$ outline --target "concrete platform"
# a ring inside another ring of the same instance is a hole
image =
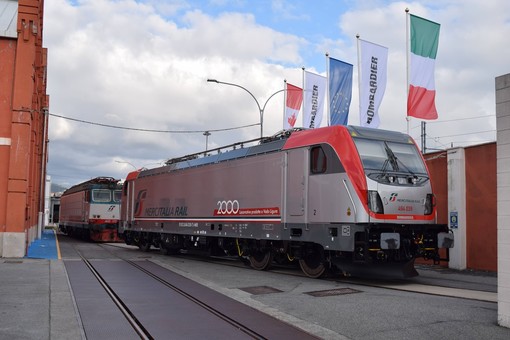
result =
[[[497,286],[497,278],[494,274],[465,271],[461,272],[444,269],[419,269],[423,283],[435,284],[435,290],[441,290],[440,286],[444,286],[446,294],[456,288],[467,294],[467,290],[478,289],[485,291],[489,298],[480,300],[461,297],[443,296],[434,292],[408,291],[412,284],[398,283],[384,288],[380,285],[364,286],[339,279],[334,281],[316,280],[270,272],[264,272],[197,261],[180,257],[163,256],[155,252],[143,253],[127,247],[119,251],[131,252],[132,257],[146,259],[280,319],[307,329],[320,338],[328,339],[419,338],[478,339],[505,340],[510,339],[510,329],[497,326],[497,303],[492,302]],[[29,249],[27,258],[21,259],[0,258],[0,339],[86,339],[69,283],[64,263],[59,254],[59,235],[47,230],[40,242],[33,242]],[[331,290],[347,291],[344,295],[316,297],[310,293]],[[250,293],[250,289],[262,287],[277,289],[275,293]],[[81,247],[93,247],[93,244],[82,243]],[[74,255],[70,260],[78,260]]]

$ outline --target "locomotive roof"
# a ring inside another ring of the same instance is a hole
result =
[[[140,169],[127,175],[126,181],[133,178],[149,176],[161,173],[209,164],[217,163],[230,160],[278,151],[282,149],[289,136],[294,132],[303,130],[301,127],[288,130],[283,130],[272,136],[240,142],[218,148],[176,158],[170,159],[166,162],[166,166],[150,169]],[[246,146],[257,142],[258,144]]]
[[[359,137],[400,142],[409,143],[411,138],[407,135],[399,132],[351,126],[331,126],[312,130],[308,129],[300,129],[284,130],[270,137],[245,141],[214,149],[181,157],[170,159],[166,162],[166,166],[150,169],[142,169],[128,175],[127,180],[138,177],[144,177],[166,172],[215,163],[278,151],[286,149],[319,143],[327,142],[329,135],[335,135],[339,128],[348,130],[348,134],[354,137]],[[293,143],[294,137],[290,138],[294,133],[304,130],[303,134],[299,133],[295,134],[297,138]],[[245,145],[256,142],[260,143],[250,146]],[[314,138],[309,138],[310,134],[314,134]]]
[[[346,126],[352,137],[360,137],[364,138],[381,140],[398,142],[407,143],[412,142],[409,135],[399,132],[394,131],[377,129],[365,127],[353,126]]]
[[[87,189],[98,188],[120,189],[120,185],[118,185],[119,180],[112,177],[96,177],[96,178],[77,184],[68,189],[64,191],[63,195],[69,194],[85,190]]]
[[[285,142],[284,138],[280,140],[271,141],[248,147],[241,146],[243,147],[233,149],[229,151],[219,152],[216,154],[211,154],[207,153],[206,156],[199,158],[197,154],[170,160],[166,162],[167,165],[162,167],[141,171],[139,177],[151,176],[151,175],[193,167],[222,162],[234,159],[242,158],[281,150]]]

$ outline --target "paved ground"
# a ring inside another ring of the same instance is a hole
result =
[[[353,281],[344,279],[326,280],[316,280],[271,272],[261,272],[248,269],[198,261],[184,257],[161,256],[156,252],[142,253],[134,249],[126,248],[119,251],[139,259],[147,259],[214,289],[251,306],[309,331],[324,339],[368,339],[379,338],[404,339],[510,339],[510,329],[497,326],[497,303],[491,301],[495,298],[496,276],[484,273],[462,272],[424,267],[419,270],[421,275],[420,279],[403,282],[381,282]],[[59,259],[58,245],[52,232],[45,231],[43,239],[29,248],[29,256],[38,258],[12,259],[0,259],[0,339],[85,339],[69,285],[63,261]],[[484,290],[482,295],[472,295],[470,299],[437,295],[455,291],[469,295],[472,289]],[[426,292],[428,282],[445,287]],[[381,288],[382,283],[392,287]],[[338,295],[327,295],[333,293],[345,293]]]

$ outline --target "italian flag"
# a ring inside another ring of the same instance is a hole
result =
[[[435,105],[435,90],[434,71],[438,45],[440,26],[439,24],[410,14],[410,34],[411,42],[409,90],[408,96],[407,111],[408,116],[424,119],[437,119],[438,115]]]

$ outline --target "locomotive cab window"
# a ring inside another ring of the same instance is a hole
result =
[[[323,144],[311,147],[310,152],[310,173],[313,175],[323,174],[340,173],[345,172],[343,167],[338,156],[333,148],[328,144]]]
[[[92,201],[95,202],[110,202],[112,198],[111,197],[111,191],[108,189],[95,189],[93,190],[92,191]]]
[[[321,174],[326,172],[327,168],[327,158],[325,153],[322,147],[321,146],[312,147],[310,154],[311,156],[311,169],[310,169],[312,174]]]

